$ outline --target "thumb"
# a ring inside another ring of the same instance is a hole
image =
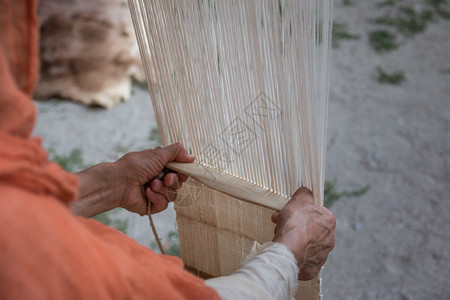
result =
[[[298,189],[297,190],[292,196],[290,200],[287,204],[286,206],[293,203],[306,204],[314,204],[314,201],[312,191],[306,187],[303,186]]]
[[[279,213],[278,212],[274,212],[271,216],[271,221],[276,224],[277,224],[278,216]]]
[[[194,156],[189,154],[186,150],[181,143],[176,143],[169,146],[162,148],[156,150],[160,152],[162,159],[163,157],[163,163],[165,164],[172,161],[188,163],[192,162],[196,159],[195,158]]]

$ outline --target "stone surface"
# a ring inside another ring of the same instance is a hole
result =
[[[82,0],[72,1],[40,0],[39,14],[41,25],[41,71],[40,80],[35,94],[35,98],[43,98],[56,97],[78,101],[90,105],[97,105],[109,108],[130,97],[131,87],[131,75],[140,80],[145,80],[130,15],[126,0]]]

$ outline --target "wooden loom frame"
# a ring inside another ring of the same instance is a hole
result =
[[[180,232],[180,237],[186,234],[181,231],[188,226],[192,226],[192,221],[190,215],[200,213],[203,219],[195,221],[193,225],[199,228],[198,234],[204,234],[204,232],[211,231],[210,225],[219,220],[212,220],[210,214],[214,212],[208,210],[208,206],[213,206],[218,204],[229,203],[224,205],[233,210],[236,205],[240,207],[245,206],[255,213],[264,215],[267,217],[272,211],[281,209],[288,200],[286,195],[271,192],[252,183],[235,176],[206,167],[200,164],[195,164],[188,166],[177,164],[170,164],[169,167],[183,173],[187,173],[191,175],[197,189],[201,186],[200,182],[220,192],[214,192],[214,195],[208,188],[200,198],[207,198],[210,196],[216,200],[210,203],[207,199],[203,207],[199,207],[200,211],[195,211],[196,208],[192,209],[194,205],[177,205],[177,216]],[[316,299],[320,297],[320,279],[317,278],[313,281],[301,284],[300,289],[304,297],[300,295],[300,299]],[[271,235],[267,233],[273,232],[273,225],[263,224],[263,230],[256,229],[252,237],[261,242],[271,240]],[[145,65],[150,65],[152,58],[147,54],[148,50],[148,45],[142,44],[141,40],[139,46],[140,46],[141,56]],[[224,223],[220,220],[223,224],[216,228],[225,236],[234,230],[234,225],[229,222]],[[138,24],[134,16],[133,20],[138,37],[147,34],[142,31],[142,26],[149,26],[144,20],[142,24]],[[183,257],[187,265],[200,263],[204,257]],[[154,70],[150,71],[145,69],[148,82],[151,90],[153,89],[152,82],[156,75]],[[140,8],[133,7],[135,1],[141,1],[141,3],[147,0],[129,0],[132,15],[138,13]],[[189,249],[192,245],[182,243],[180,238],[180,249],[189,250],[185,252],[194,252],[198,250],[193,248]],[[222,264],[218,268],[215,272],[220,269],[219,275],[230,273],[231,270]],[[323,191],[323,186],[314,186],[314,181],[312,189],[316,191]],[[157,115],[163,113],[155,105],[155,111]],[[247,205],[257,204],[259,209],[253,209]],[[216,237],[214,243],[225,245],[219,241],[220,237]],[[168,143],[161,134],[164,146]],[[158,126],[161,130],[161,121],[157,118]],[[207,265],[204,270],[199,272],[208,273]],[[306,168],[314,168],[315,164],[313,163]],[[195,203],[195,195],[189,200]],[[248,243],[241,248],[243,249],[248,248]],[[310,187],[311,182],[307,180],[306,184]],[[313,2],[316,0],[306,0],[305,1]],[[215,249],[220,253],[222,249]],[[230,184],[234,187],[230,190]],[[245,237],[246,233],[242,233]]]

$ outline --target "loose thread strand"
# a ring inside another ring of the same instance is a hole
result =
[[[151,209],[151,202],[149,201],[147,213],[148,213],[148,217],[150,222],[150,226],[151,228],[157,244],[160,251],[164,256],[165,252],[161,243],[161,241],[158,234],[152,218]]]

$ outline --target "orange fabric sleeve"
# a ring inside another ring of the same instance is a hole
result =
[[[160,255],[138,244],[123,234],[95,221],[72,216],[65,205],[51,196],[39,195],[8,185],[0,184],[0,299],[220,299],[215,290],[205,285],[203,280],[183,270],[183,264],[179,258]]]
[[[37,79],[38,53],[37,49],[38,25],[36,13],[37,0],[1,0],[0,5],[0,299],[220,299],[215,290],[205,285],[204,281],[184,271],[182,262],[177,258],[159,255],[135,242],[126,236],[95,221],[73,216],[66,205],[77,198],[78,182],[76,176],[65,172],[57,164],[49,162],[47,154],[41,146],[40,139],[30,137],[35,118],[35,109],[30,97]]]

